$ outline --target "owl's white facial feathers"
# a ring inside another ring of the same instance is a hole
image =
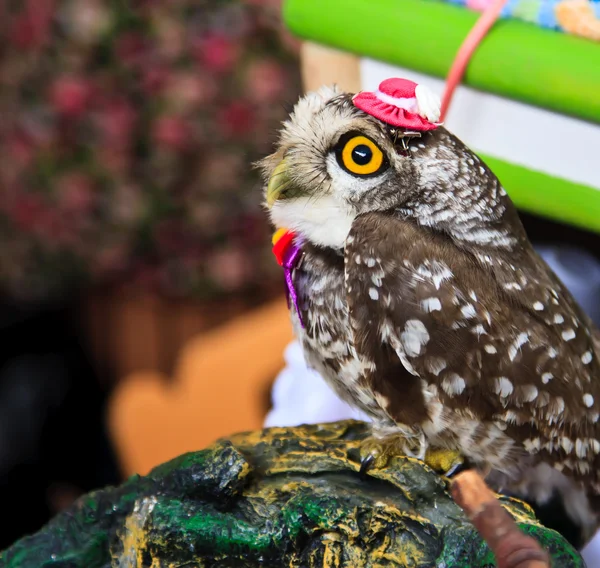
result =
[[[275,203],[270,212],[272,220],[276,227],[290,229],[317,245],[334,248],[343,248],[348,234],[355,217],[355,213],[349,206],[330,195],[318,197],[302,197],[289,200],[283,200]]]

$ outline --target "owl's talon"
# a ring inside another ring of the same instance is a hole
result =
[[[367,473],[372,466],[375,460],[374,456],[370,454],[362,458],[360,467],[359,474],[363,479],[366,478]]]
[[[468,463],[458,451],[439,448],[430,448],[427,449],[424,461],[429,467],[438,473],[447,477],[457,474],[461,470],[469,467]]]
[[[364,476],[370,469],[382,469],[386,467],[393,456],[412,456],[412,452],[408,449],[407,439],[402,436],[391,436],[384,438],[369,438],[361,444],[360,453],[361,464],[359,473]]]

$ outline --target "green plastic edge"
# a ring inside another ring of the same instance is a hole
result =
[[[292,32],[306,39],[443,78],[447,75],[457,50],[479,16],[476,12],[437,0],[307,0],[284,0],[284,20]],[[463,81],[469,86],[595,122],[600,122],[600,46],[595,42],[516,20],[501,20],[494,26],[473,55]]]
[[[600,190],[584,185],[536,171],[483,154],[479,154],[497,176],[515,204],[519,209],[562,222],[600,233]]]

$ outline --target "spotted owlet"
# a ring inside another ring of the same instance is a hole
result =
[[[261,162],[266,182],[265,195],[272,223],[286,232],[296,253],[290,271],[291,317],[308,364],[319,372],[342,398],[372,416],[375,437],[384,440],[396,437],[413,441],[421,458],[429,446],[454,450],[488,473],[489,482],[540,503],[556,491],[563,496],[567,512],[591,535],[597,525],[600,508],[600,334],[555,275],[532,248],[510,198],[489,168],[457,138],[436,122],[439,108],[427,89],[405,80],[389,79],[374,93],[349,94],[326,88],[301,98],[283,128],[276,152]]]

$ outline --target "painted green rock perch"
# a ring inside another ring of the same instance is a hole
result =
[[[358,471],[359,442],[369,434],[366,424],[347,421],[330,424],[292,428],[278,428],[234,436],[205,450],[187,454],[154,469],[147,477],[133,477],[120,487],[101,490],[80,499],[71,509],[61,514],[38,533],[18,542],[0,556],[1,568],[65,568],[138,567],[159,568],[287,566],[292,567],[396,567],[481,568],[494,566],[493,556],[447,492],[445,480],[415,459],[397,457],[386,467],[361,480]],[[504,497],[503,503],[524,530],[539,540],[551,552],[555,565],[564,568],[584,567],[583,561],[559,534],[539,525],[526,505]]]

